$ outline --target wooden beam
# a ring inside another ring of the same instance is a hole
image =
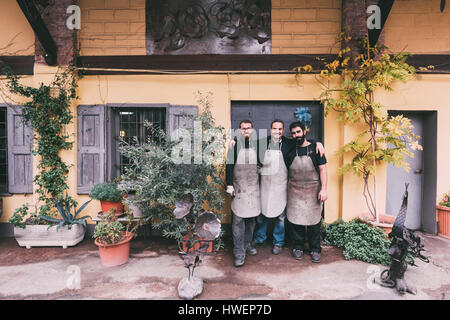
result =
[[[4,63],[11,68],[12,72],[17,75],[34,75],[34,56],[0,56],[0,75],[6,74],[5,70],[2,67],[2,63]]]
[[[286,72],[291,70],[296,67],[308,64],[314,68],[321,67],[316,57],[331,59],[337,55],[297,55],[293,54],[283,55],[276,54],[272,55],[245,54],[243,55],[211,55],[154,55],[132,56],[80,56],[77,60],[77,66],[83,68],[111,69],[142,70],[179,71],[278,71]]]
[[[369,29],[368,31],[369,39],[369,43],[371,47],[374,47],[377,42],[387,20],[392,7],[395,0],[379,0],[378,5],[380,9],[381,13],[381,28],[379,29]]]
[[[33,1],[25,0],[16,0],[32,28],[42,46],[45,51],[44,57],[48,65],[56,65],[57,61],[57,53],[58,49],[56,44],[42,18]]]
[[[328,62],[334,60],[338,55],[315,55],[275,54],[273,55],[166,55],[123,56],[80,56],[77,60],[77,66],[80,68],[88,68],[82,74],[95,75],[109,74],[107,75],[138,74],[159,73],[163,74],[168,71],[193,72],[198,71],[212,73],[215,71],[222,73],[229,71],[235,73],[245,72],[276,73],[286,73],[293,72],[293,68],[304,65],[309,64],[313,67],[315,73],[322,67],[315,57],[325,58]],[[450,55],[440,54],[419,54],[409,57],[407,63],[417,68],[432,65],[436,68],[426,71],[422,71],[418,70],[418,73],[441,73],[446,74],[450,73]],[[89,70],[91,68],[96,70]]]

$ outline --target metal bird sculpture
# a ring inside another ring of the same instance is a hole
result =
[[[393,226],[392,231],[389,235],[392,239],[388,252],[392,259],[390,268],[385,270],[381,273],[381,285],[387,287],[395,288],[399,294],[403,294],[406,292],[413,294],[417,293],[416,288],[407,285],[404,279],[404,274],[407,268],[408,263],[406,261],[408,254],[419,258],[423,261],[428,263],[429,261],[427,257],[423,256],[421,252],[424,251],[423,245],[421,243],[420,237],[416,236],[413,232],[405,228],[405,223],[407,214],[408,196],[408,184],[405,184],[406,188],[404,193],[401,207]],[[412,266],[418,266],[412,260]]]

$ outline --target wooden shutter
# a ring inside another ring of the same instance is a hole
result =
[[[8,139],[8,178],[9,184],[8,188],[10,193],[33,193],[33,157],[32,153],[33,141],[33,131],[30,125],[23,123],[21,113],[21,107],[17,106],[8,106],[7,111]]]
[[[193,128],[193,120],[182,116],[183,114],[196,116],[198,113],[198,106],[188,106],[170,105],[168,112],[169,117],[168,118],[168,122],[167,133],[169,138],[173,131],[179,128]]]
[[[78,106],[78,116],[77,163],[77,190],[78,194],[88,194],[91,190],[94,184],[100,183],[105,181],[106,164],[105,157],[105,107],[100,104],[95,106]]]

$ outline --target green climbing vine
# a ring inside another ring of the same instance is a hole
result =
[[[76,92],[78,76],[76,68],[70,67],[63,72],[56,74],[52,82],[48,85],[41,83],[38,88],[23,85],[19,82],[20,78],[8,70],[6,72],[7,81],[6,86],[10,93],[19,95],[29,99],[23,106],[22,111],[23,121],[32,125],[34,132],[34,144],[33,155],[39,156],[38,171],[33,180],[38,187],[39,200],[43,202],[39,209],[39,215],[48,215],[52,210],[52,199],[63,197],[63,192],[68,189],[67,176],[70,166],[64,162],[60,156],[61,150],[71,150],[74,142],[68,141],[69,136],[64,129],[73,119],[73,115],[70,109],[71,103],[77,97]],[[76,201],[69,197],[69,201],[76,206]]]

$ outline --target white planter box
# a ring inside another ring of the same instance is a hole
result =
[[[57,226],[39,225],[27,225],[25,229],[14,227],[14,232],[15,238],[19,245],[28,249],[32,247],[51,246],[61,246],[65,248],[76,245],[84,239],[86,228],[79,224],[74,224],[69,231],[68,226],[63,226],[56,232]]]

